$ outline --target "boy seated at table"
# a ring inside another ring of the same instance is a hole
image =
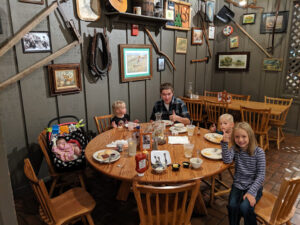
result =
[[[127,113],[126,105],[124,101],[118,100],[114,102],[112,106],[113,115],[114,115],[112,119],[111,118],[111,123],[112,127],[116,128],[118,127],[122,127],[130,121],[130,117]],[[140,121],[136,120],[133,122],[137,123]]]
[[[232,115],[225,113],[227,114],[222,114],[219,118],[220,129],[222,129],[219,131],[214,123],[209,128],[210,132],[215,133],[224,134],[222,133],[228,132],[232,130],[234,126],[234,120]]]

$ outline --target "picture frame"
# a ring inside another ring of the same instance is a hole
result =
[[[160,57],[158,58],[157,59],[157,71],[160,72],[165,70],[165,58],[164,57]]]
[[[256,13],[245,13],[247,14],[243,14],[242,17],[242,23],[243,25],[250,24],[255,24],[256,17]]]
[[[218,52],[216,55],[216,70],[223,71],[247,71],[249,70],[250,56],[250,52]]]
[[[145,150],[150,151],[152,150],[152,133],[140,133],[140,148],[141,152]]]
[[[208,39],[210,40],[214,40],[215,38],[215,26],[211,25],[208,27]]]
[[[239,36],[233,36],[235,37],[230,37],[229,44],[230,49],[237,48],[239,47]]]
[[[82,89],[81,77],[80,72],[80,64],[78,63],[75,63],[71,64],[54,64],[48,65],[48,72],[50,88],[50,95],[53,96],[64,94],[68,94],[77,93],[81,91]]]
[[[120,59],[121,81],[123,82],[127,82],[141,80],[151,79],[152,77],[152,45],[145,45],[125,44],[121,44],[120,47]]]
[[[282,71],[283,67],[283,58],[264,58],[263,61],[263,70],[268,71]]]
[[[177,37],[176,40],[176,53],[182,54],[186,54],[187,52],[187,38],[183,38]]]
[[[22,39],[21,40],[23,51],[23,53],[36,53],[47,52],[51,52],[52,50],[50,35],[48,31],[31,31],[24,35]]]
[[[192,45],[202,45],[203,43],[203,31],[202,29],[197,27],[193,27],[192,30],[192,39],[191,41]]]
[[[76,0],[76,4],[77,14],[80,20],[87,21],[95,21],[99,19],[100,19],[101,11],[100,1],[94,0],[84,0],[86,1],[80,0]]]
[[[206,20],[209,22],[213,23],[214,22],[215,6],[215,1],[209,0],[207,0],[205,3],[206,6],[205,7]]]
[[[273,32],[273,28],[276,15],[275,11],[271,13],[262,13],[261,20],[260,29],[260,33],[263,34],[267,33],[271,33]],[[278,14],[275,31],[275,33],[285,33],[287,29],[289,13],[289,11],[279,11]]]
[[[191,22],[191,3],[175,0],[170,0],[165,4],[167,4],[164,10],[166,10],[164,12],[165,18],[170,18],[172,17],[172,13],[169,11],[173,11],[173,20],[167,22],[165,26],[165,28],[169,29],[182,30],[186,31],[190,30]]]
[[[44,0],[18,0],[21,2],[25,3],[38,4],[43,5],[44,4]]]

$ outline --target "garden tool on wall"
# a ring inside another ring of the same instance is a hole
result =
[[[208,47],[209,57],[212,57],[212,53],[209,43],[208,35],[206,30],[205,23],[203,17],[199,11],[199,15],[201,20],[201,24],[202,28],[206,43]]]
[[[222,9],[220,10],[216,16],[218,19],[225,23],[229,23],[227,22],[232,21],[236,26],[238,28],[252,41],[264,52],[266,56],[270,58],[272,57],[257,41],[243,28],[233,19],[234,15],[235,15],[233,11],[228,8],[228,7],[224,5]]]
[[[201,59],[195,59],[191,60],[191,63],[204,62],[206,62],[207,65],[209,61],[209,56],[207,56]]]
[[[52,54],[46,57],[40,61],[31,66],[27,68],[21,72],[8,79],[0,84],[0,90],[5,88],[7,86],[14,83],[23,78],[37,69],[46,64],[65,53],[74,47],[82,42],[82,39],[77,29],[76,28],[73,20],[67,20],[65,15],[59,2],[65,2],[69,0],[63,0],[61,1],[57,0],[48,7],[42,11],[39,15],[35,17],[12,37],[0,50],[0,57],[3,55],[19,41],[20,41],[22,37],[35,27],[44,19],[51,13],[56,9],[58,9],[59,13],[62,17],[66,26],[71,32],[75,40],[71,43]]]
[[[275,15],[274,23],[272,31],[272,46],[267,48],[270,53],[271,51],[271,54],[273,54],[274,48],[274,44],[275,32],[277,20],[280,7],[281,1],[282,0],[278,0],[278,2]]]

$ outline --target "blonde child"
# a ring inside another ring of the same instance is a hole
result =
[[[231,132],[224,132],[224,137],[222,143],[221,141],[223,162],[227,164],[233,161],[235,162],[235,173],[232,187],[229,198],[228,209],[228,213],[230,225],[239,225],[241,216],[244,216],[244,225],[257,225],[254,209],[255,205],[262,195],[263,184],[265,177],[265,172],[266,164],[264,151],[259,147],[258,147],[254,133],[250,125],[244,121],[236,124]],[[228,150],[228,143],[230,140],[233,146]]]
[[[234,125],[234,120],[232,115],[225,113],[227,114],[222,114],[219,118],[220,129],[222,130],[218,131],[215,125],[216,124],[212,124],[209,129],[211,133],[218,133],[222,134],[226,132],[230,132],[230,134],[232,130]]]
[[[114,102],[112,106],[112,109],[114,116],[111,121],[111,123],[112,127],[116,128],[117,127],[121,127],[128,123],[130,121],[130,117],[127,113],[126,105],[124,101],[118,100]],[[133,121],[137,123],[139,121],[137,120]]]

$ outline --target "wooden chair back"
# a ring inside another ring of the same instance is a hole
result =
[[[198,194],[200,185],[200,181],[198,180],[191,183],[183,184],[176,186],[165,186],[157,187],[149,185],[140,184],[136,181],[134,181],[133,186],[134,195],[137,202],[141,225],[166,225],[170,224],[175,225],[186,225],[190,224],[190,220],[191,216],[194,206],[196,198]]]
[[[108,130],[111,129],[111,120],[113,116],[113,114],[111,114],[109,115],[99,116],[95,116],[94,118],[97,128],[99,134]]]
[[[204,96],[216,97],[217,99],[218,95],[218,92],[206,91],[205,89],[204,94]]]
[[[242,121],[248,122],[251,126],[255,134],[263,134],[267,132],[269,127],[270,114],[271,110],[272,109],[257,109],[245,107],[241,106],[240,110],[241,112]]]
[[[56,176],[57,174],[57,172],[56,172],[53,164],[52,161],[49,156],[48,152],[48,148],[46,134],[46,129],[39,134],[38,139],[39,144],[44,156],[47,164],[48,165],[48,169],[51,176]]]
[[[278,98],[270,97],[265,96],[264,98],[264,102],[270,104],[281,105],[285,105],[289,107],[284,111],[284,112],[279,115],[271,115],[270,119],[280,123],[280,122],[284,123],[281,125],[284,125],[289,109],[292,104],[293,100],[293,98],[289,99]]]
[[[239,94],[227,93],[232,96],[230,97],[234,100],[249,101],[251,97],[250,95],[241,95]]]
[[[193,120],[195,122],[202,122],[203,120],[203,108],[204,102],[201,100],[186,100],[186,99],[184,100],[190,115],[191,120]]]
[[[207,120],[208,122],[218,124],[219,117],[223,114],[227,113],[228,111],[228,103],[226,102],[217,102],[205,100],[205,110],[208,116]]]

